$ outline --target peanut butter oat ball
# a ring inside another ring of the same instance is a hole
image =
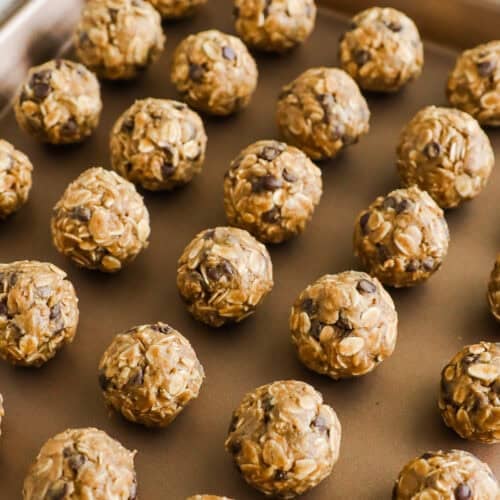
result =
[[[380,196],[365,210],[360,213],[355,224],[354,239],[354,251],[370,274],[376,277],[384,284],[395,287],[406,287],[418,284],[426,280],[439,269],[448,251],[449,235],[448,227],[442,210],[428,194],[414,186],[409,188],[395,190],[385,196]]]
[[[292,334],[292,340],[297,349],[300,360],[310,369],[337,379],[363,375],[371,371],[393,353],[396,344],[398,319],[393,300],[377,279],[363,272],[347,271],[334,275],[325,275],[309,286],[301,293],[293,305],[290,317],[290,327]]]
[[[128,420],[151,427],[164,427],[171,423],[190,401],[197,397],[204,378],[204,371],[189,341],[177,331],[166,324],[160,323],[138,326],[116,336],[104,353],[99,364],[99,381],[106,403],[124,416]]]
[[[149,214],[141,196],[137,192],[134,185],[114,172],[98,167],[93,167],[85,171],[67,187],[62,197],[55,205],[51,223],[53,242],[58,251],[72,260],[77,266],[108,272],[116,272],[136,258],[139,253],[148,246],[148,240],[150,232]]]
[[[289,380],[275,382],[262,386],[247,394],[233,413],[228,436],[225,443],[226,450],[231,454],[236,465],[246,482],[266,495],[288,499],[304,493],[317,485],[330,474],[339,456],[341,433],[341,425],[334,410],[323,402],[323,396],[310,385],[299,381]]]
[[[419,111],[403,129],[397,151],[397,166],[403,185],[407,186],[416,185],[428,192],[441,208],[454,208],[464,201],[472,199],[478,195],[487,183],[494,165],[494,153],[488,137],[483,131],[476,120],[466,113],[456,109],[428,106]]]
[[[496,319],[500,322],[500,252],[497,256],[495,264],[490,276],[488,287],[488,292],[487,296],[491,312]]]
[[[314,0],[235,0],[234,5],[235,27],[238,34],[248,46],[260,50],[271,52],[284,52],[304,42],[314,29],[316,14],[316,8]]]
[[[267,249],[245,230],[229,227],[218,227],[200,232],[186,247],[178,262],[177,275],[177,285],[181,296],[186,304],[189,311],[196,319],[214,327],[219,327],[226,323],[240,321],[252,314],[273,287],[273,278],[272,263]]]
[[[490,126],[500,126],[500,40],[496,40],[465,51],[458,57],[454,68],[449,76],[447,87],[447,96],[450,104],[474,116],[480,124]]]
[[[393,500],[415,500],[419,499],[454,500],[498,500],[500,493],[500,489],[498,483],[489,466],[470,453],[459,450],[427,452],[406,464],[395,483],[392,496]]]
[[[319,67],[307,70],[289,84],[283,87],[277,106],[277,121],[282,134],[287,141],[303,150],[307,155],[316,160],[331,158],[346,146],[357,142],[360,137],[368,132],[370,114],[367,103],[361,94],[356,84],[348,74],[341,70],[334,68]]]
[[[128,450],[101,430],[93,428],[82,428],[80,429],[69,429],[51,438],[43,445],[24,482],[23,493],[23,500],[87,499],[98,500],[137,500],[137,484],[134,466],[134,453]]]
[[[482,343],[467,346],[458,353],[444,368],[441,375],[441,388],[439,402],[439,406],[443,418],[447,426],[455,430],[462,438],[480,441],[486,443],[500,443],[500,343],[480,342]]]
[[[174,54],[171,71],[171,80],[183,98],[192,108],[214,115],[228,115],[246,107],[249,103],[257,85],[258,72],[256,63],[244,44],[239,38],[214,30],[208,30],[191,35],[184,39],[177,47]]]
[[[111,133],[110,145],[112,166],[122,176],[146,189],[154,191],[167,190],[186,184],[201,171],[205,156],[207,139],[202,121],[198,114],[188,108],[186,104],[177,101],[149,98],[137,101],[121,115],[115,124]]]
[[[341,65],[357,82],[362,89],[370,91],[385,92],[394,92],[419,76],[422,70],[424,60],[423,47],[417,27],[411,19],[398,10],[391,8],[372,7],[359,13],[352,18],[349,28],[342,36],[340,43],[339,57]]]
[[[0,220],[4,219],[16,212],[27,202],[32,184],[32,175],[33,167],[27,156],[15,148],[7,141],[0,139]]]
[[[244,149],[232,163],[225,176],[224,185],[224,204],[227,217],[230,224],[247,230],[263,243],[280,243],[302,232],[320,200],[322,192],[322,183],[321,172],[302,151],[285,143],[272,140],[257,141]]]
[[[66,273],[53,264],[34,261],[20,261],[0,265],[0,356],[15,365],[39,367],[54,356],[64,345],[72,342],[76,332],[79,317],[78,300],[73,285],[67,278]]]
[[[95,75],[82,65],[68,60],[56,59],[30,69],[27,78],[18,91],[14,104],[15,116],[20,127],[25,131],[40,141],[57,145],[81,142],[93,133],[98,124],[102,107],[99,84]]]
[[[163,50],[166,38],[163,32],[160,14],[145,0],[89,0],[83,8],[80,20],[76,28],[73,39],[77,56],[79,60],[97,74],[101,78],[113,80],[123,80],[135,78],[142,71],[157,60]]]
[[[146,0],[150,3],[158,10],[162,17],[166,19],[177,19],[192,16],[200,6],[205,4],[208,0]]]

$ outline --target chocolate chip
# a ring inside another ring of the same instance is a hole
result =
[[[422,454],[420,457],[420,459],[427,460],[435,456],[433,453],[425,452],[427,453]]]
[[[52,307],[50,311],[49,318],[51,320],[57,320],[61,318],[62,311],[61,310],[61,306],[59,302]]]
[[[15,286],[18,280],[18,276],[17,273],[11,273],[9,279],[9,284],[11,287]]]
[[[285,168],[282,173],[282,177],[288,182],[292,183],[297,181],[298,177],[291,173]]]
[[[162,177],[165,180],[169,179],[175,172],[175,166],[170,163],[170,160],[165,160],[165,161],[162,165],[161,169]]]
[[[422,265],[424,269],[428,271],[432,271],[434,269],[435,265],[435,260],[431,257],[427,257],[422,261]]]
[[[79,453],[75,453],[68,457],[68,465],[71,470],[76,474],[79,470],[85,463],[87,458],[83,455]]]
[[[72,211],[70,215],[72,218],[83,222],[87,222],[90,221],[92,215],[91,211],[88,207],[80,206],[76,206]]]
[[[270,421],[270,414],[272,411],[274,407],[273,400],[272,396],[268,394],[268,395],[264,396],[261,402],[264,415],[263,419],[266,424]]]
[[[230,423],[228,431],[228,433],[231,433],[235,431],[237,427],[237,424],[239,420],[239,417],[235,414],[233,413]]]
[[[4,284],[5,275],[4,273],[0,273],[0,293],[3,293],[5,291]]]
[[[370,217],[370,212],[366,212],[362,214],[359,220],[359,224],[363,234],[367,234],[369,230],[367,224]]]
[[[273,224],[279,221],[280,219],[281,213],[279,208],[278,207],[274,207],[268,211],[264,212],[261,217],[262,221],[268,223]]]
[[[408,272],[415,272],[420,268],[420,264],[418,260],[414,259],[407,264],[405,270]]]
[[[203,239],[208,240],[210,240],[214,238],[215,234],[215,230],[213,229],[208,229],[210,230],[206,230],[203,234]]]
[[[286,479],[287,475],[288,474],[284,471],[280,469],[277,469],[275,472],[274,479],[278,481],[282,481]]]
[[[222,278],[225,277],[229,279],[234,273],[232,265],[227,261],[222,261],[215,266],[206,268],[206,273],[208,278],[213,281],[218,281]]]
[[[354,52],[353,56],[355,61],[358,66],[362,66],[371,59],[371,55],[369,51],[363,49],[359,49]]]
[[[312,421],[311,425],[317,429],[321,432],[329,432],[329,428],[325,419],[320,415],[319,415]]]
[[[353,330],[353,327],[348,318],[345,317],[342,312],[341,312],[338,319],[334,325],[337,328],[341,330],[343,335]]]
[[[144,374],[142,369],[140,369],[128,380],[128,384],[132,386],[139,386],[143,384],[144,378]]]
[[[123,122],[121,128],[121,132],[124,133],[130,134],[134,129],[135,123],[135,121],[133,117],[129,116]]]
[[[154,325],[151,328],[162,333],[167,334],[170,332],[171,332],[172,328],[168,325],[163,323],[158,323]]]
[[[485,60],[476,63],[477,70],[480,76],[483,77],[487,77],[489,76],[495,71],[496,67],[496,61],[492,60]]]
[[[234,61],[236,58],[236,54],[234,50],[229,46],[224,46],[222,49],[222,54],[224,58],[230,61]]]
[[[105,391],[106,391],[108,387],[109,387],[111,382],[110,379],[107,378],[104,373],[100,373],[98,378],[99,384],[102,390]]]
[[[434,159],[438,157],[439,156],[441,151],[441,147],[440,144],[434,141],[431,141],[425,146],[424,151],[425,155],[430,159]]]
[[[387,27],[389,29],[394,32],[400,32],[402,29],[402,25],[397,21],[391,21],[385,24]]]
[[[394,197],[390,196],[386,198],[385,198],[383,202],[383,208],[387,210],[392,208],[393,209],[395,208],[397,204],[397,200]]]
[[[395,208],[396,213],[399,214],[409,211],[413,206],[412,202],[410,200],[404,199],[399,202]]]
[[[322,330],[325,325],[320,321],[317,319],[311,320],[311,324],[309,332],[310,335],[317,340],[321,339],[320,338],[320,335]]]
[[[309,316],[310,316],[316,313],[317,308],[315,303],[313,299],[309,298],[307,298],[302,301],[301,306],[302,311],[306,312]]]
[[[34,73],[31,78],[29,85],[33,91],[34,96],[36,100],[41,101],[47,97],[51,90],[50,83],[52,72],[47,69]]]
[[[275,147],[271,146],[265,146],[259,154],[259,157],[267,161],[271,161],[273,160],[281,154],[281,150]]]
[[[7,317],[8,315],[8,307],[6,303],[6,299],[5,298],[1,301],[0,302],[0,316],[4,316]]]
[[[385,245],[378,243],[376,246],[377,248],[379,260],[383,263],[391,258],[391,254],[389,250]]]
[[[251,181],[252,183],[252,191],[255,193],[259,193],[263,191],[273,191],[280,188],[283,182],[282,179],[276,177],[272,175],[267,175],[255,178]]]
[[[377,289],[375,284],[370,281],[366,279],[362,279],[358,281],[356,288],[360,293],[375,293]]]
[[[348,26],[348,31],[351,31],[357,29],[358,26],[356,22],[352,21],[351,21]]]
[[[61,131],[62,135],[67,136],[74,136],[78,129],[78,125],[75,119],[73,118],[69,118],[61,127]]]
[[[465,483],[463,483],[456,487],[454,494],[456,500],[468,500],[472,498],[472,491],[470,487]]]
[[[235,441],[235,442],[230,443],[229,449],[230,447],[230,452],[234,455],[238,455],[241,450],[241,445],[239,441]]]
[[[189,68],[189,78],[193,81],[197,83],[199,83],[203,80],[204,74],[204,69],[201,65],[193,63],[190,63]]]
[[[45,500],[62,500],[67,493],[68,487],[66,483],[61,480],[59,480],[50,487],[46,493]]]

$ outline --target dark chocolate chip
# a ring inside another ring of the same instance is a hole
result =
[[[298,177],[291,173],[285,168],[282,173],[283,178],[288,182],[292,183],[297,181]]]
[[[208,229],[210,230],[206,230],[203,234],[203,239],[208,240],[210,240],[214,238],[215,234],[215,230],[213,229]]]
[[[311,320],[311,324],[309,333],[314,339],[319,340],[321,332],[324,326],[324,323],[323,323],[317,319]]]
[[[18,280],[18,276],[17,273],[11,273],[9,279],[9,284],[11,287],[15,286]]]
[[[34,96],[36,100],[42,101],[47,97],[51,90],[50,83],[52,72],[48,69],[42,70],[33,74],[30,80],[29,85],[33,91]]]
[[[371,59],[371,55],[369,51],[364,49],[359,49],[354,52],[353,56],[355,61],[358,66],[362,66]]]
[[[370,212],[366,212],[362,214],[359,220],[359,224],[363,234],[367,234],[369,231],[367,224],[370,216]]]
[[[431,141],[425,146],[424,151],[425,155],[430,159],[434,159],[438,157],[439,156],[441,152],[441,148],[440,144],[434,141]]]
[[[45,500],[62,500],[65,496],[67,492],[68,488],[67,484],[61,480],[59,480],[52,485],[48,490],[45,497]]]
[[[100,373],[98,378],[99,384],[102,390],[105,391],[106,391],[109,386],[111,382],[110,379],[107,378],[104,373]]]
[[[402,199],[397,205],[395,208],[396,213],[399,214],[409,211],[413,206],[412,202],[411,201],[406,199]]]
[[[376,245],[378,253],[379,260],[383,263],[391,258],[391,255],[389,249],[384,245],[380,243]]]
[[[75,475],[85,463],[87,458],[83,455],[79,453],[74,453],[68,457],[68,465]]]
[[[228,433],[231,433],[235,431],[237,427],[237,424],[239,420],[239,417],[235,414],[233,413],[230,423],[228,431]]]
[[[472,498],[472,491],[468,484],[464,483],[463,483],[456,487],[454,494],[456,500],[468,500]]]
[[[128,380],[128,384],[132,386],[139,386],[143,384],[144,378],[144,374],[142,369],[140,369]]]
[[[162,178],[165,180],[169,179],[175,172],[175,166],[170,163],[170,160],[166,160],[163,164],[161,168]]]
[[[261,217],[262,221],[268,223],[273,224],[279,221],[280,219],[281,213],[279,208],[277,207],[273,207],[273,208],[263,213]]]
[[[71,215],[72,218],[83,222],[87,222],[90,221],[92,215],[91,210],[87,207],[81,206],[77,206],[72,210]]]
[[[208,278],[213,281],[218,281],[222,278],[225,277],[229,279],[234,273],[232,265],[227,261],[222,261],[215,266],[206,268],[206,273]]]
[[[240,453],[242,447],[240,443],[241,442],[235,441],[233,442],[231,442],[229,448],[230,448],[230,452],[234,455],[236,455]]]
[[[309,298],[307,298],[302,301],[301,305],[301,309],[305,312],[310,316],[314,314],[316,314],[315,313],[317,309],[316,305],[313,299]]]
[[[432,271],[434,269],[435,265],[435,260],[431,257],[427,257],[422,261],[422,265],[424,269],[428,271]]]
[[[360,280],[359,280],[356,287],[358,291],[358,292],[363,293],[369,293],[367,294],[375,293],[377,289],[375,284],[370,281],[366,279],[362,279]]]
[[[259,154],[259,157],[267,161],[271,161],[273,160],[281,154],[281,150],[275,147],[271,146],[265,146]]]
[[[418,260],[414,259],[407,264],[405,270],[408,272],[415,272],[420,268],[420,264]]]
[[[154,325],[153,324],[152,329],[153,329],[162,333],[168,334],[167,333],[171,332],[172,328],[168,325],[163,323],[158,323]]]
[[[397,204],[397,200],[394,197],[390,196],[386,198],[385,198],[383,202],[383,208],[386,209],[393,209],[395,208]]]
[[[280,469],[277,469],[275,472],[274,479],[278,481],[281,481],[286,480],[287,474],[286,472]]]
[[[266,424],[270,421],[270,414],[272,411],[274,407],[273,400],[272,396],[268,394],[268,395],[264,396],[261,402],[264,415],[263,419]]]
[[[60,303],[57,303],[51,308],[49,318],[51,320],[57,320],[61,318],[62,310],[61,312],[61,307]]]
[[[124,133],[130,134],[134,129],[135,123],[135,121],[133,117],[129,116],[123,122],[121,128],[121,132]]]
[[[190,63],[189,68],[189,78],[193,81],[197,83],[199,83],[203,80],[204,74],[204,69],[201,65],[193,63]]]
[[[3,283],[5,279],[5,275],[4,273],[0,273],[0,293],[3,293],[4,291],[4,283]]]
[[[348,26],[348,31],[351,31],[357,29],[358,26],[356,22],[352,21],[351,21]]]
[[[75,119],[73,118],[69,118],[61,127],[61,133],[65,136],[71,136],[75,135],[78,129],[78,125]]]
[[[476,63],[477,70],[480,76],[483,77],[487,77],[489,76],[495,71],[496,67],[496,61],[492,60],[485,60]]]
[[[391,21],[387,23],[385,23],[387,27],[387,28],[394,32],[400,32],[402,29],[402,24],[397,21]]]
[[[280,188],[282,186],[283,182],[281,178],[278,178],[272,175],[266,175],[264,176],[255,178],[251,180],[252,186],[252,191],[255,193],[259,193],[263,191],[273,191]]]
[[[8,316],[8,307],[5,301],[5,299],[4,298],[1,302],[0,300],[0,316]]]
[[[337,328],[341,330],[343,335],[344,335],[353,330],[353,327],[348,318],[346,318],[342,312],[341,312],[338,319],[334,325]]]
[[[236,58],[236,54],[234,50],[229,46],[224,46],[222,49],[222,54],[224,58],[230,61],[234,61]]]

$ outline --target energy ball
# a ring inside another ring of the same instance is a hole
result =
[[[196,319],[213,327],[219,327],[230,322],[238,322],[251,315],[273,287],[273,276],[272,263],[267,249],[245,230],[229,227],[218,227],[200,232],[185,248],[178,262],[177,275],[177,285],[181,296],[185,302],[189,311]]]
[[[357,142],[360,137],[368,132],[370,114],[367,103],[353,79],[344,71],[334,68],[319,67],[307,70],[289,84],[283,87],[277,105],[277,122],[282,134],[287,141],[303,150],[307,155],[316,160],[332,158],[342,149],[346,146]]]
[[[57,145],[62,144],[78,143],[89,137],[98,125],[102,106],[99,83],[95,75],[82,65],[68,60],[56,59],[30,69],[27,78],[20,88],[15,98],[14,107],[16,119],[22,129],[40,141]]]
[[[93,167],[85,171],[67,187],[62,197],[55,205],[51,223],[53,242],[58,251],[72,260],[77,266],[108,272],[117,272],[125,265],[133,260],[147,246],[150,232],[149,214],[141,196],[137,192],[134,185],[114,172],[98,167]]]
[[[80,61],[102,78],[113,80],[123,80],[135,78],[142,71],[157,60],[164,48],[165,38],[162,27],[160,15],[148,1],[138,0],[89,0],[84,7],[73,38],[76,54]]]
[[[341,433],[341,425],[334,410],[323,402],[322,395],[310,385],[299,381],[290,380],[274,382],[260,387],[245,395],[239,406],[233,413],[228,436],[225,442],[226,450],[231,454],[236,465],[246,482],[266,495],[288,499],[304,493],[317,485],[330,474],[339,456]]]
[[[348,271],[333,275],[325,275],[309,286],[301,293],[293,305],[290,317],[290,327],[292,334],[292,341],[297,349],[300,360],[310,369],[318,373],[327,375],[334,379],[338,379],[363,375],[371,371],[393,353],[396,344],[398,317],[392,299],[377,279],[363,272]]]
[[[409,287],[423,282],[439,269],[448,251],[449,237],[448,227],[442,210],[428,194],[414,186],[409,188],[395,190],[384,196],[380,196],[365,210],[360,213],[355,224],[354,237],[354,251],[370,274],[378,278],[383,284],[395,287]]]
[[[112,167],[122,176],[148,190],[156,191],[167,190],[186,184],[201,171],[205,156],[207,139],[202,121],[198,114],[188,108],[186,104],[177,101],[149,98],[137,101],[121,115],[115,124],[111,133],[110,146]]]
[[[415,185],[428,192],[441,208],[454,208],[464,201],[472,199],[478,195],[487,183],[494,165],[494,153],[488,137],[483,131],[476,120],[466,113],[456,109],[428,106],[419,111],[403,129],[397,151],[397,166],[403,185],[408,186]]]
[[[78,299],[72,284],[67,278],[66,273],[53,264],[34,261],[20,261],[0,265],[0,356],[15,365],[39,367],[52,358],[64,345],[72,342],[76,332],[79,316]]]
[[[134,453],[128,450],[101,430],[93,428],[82,428],[80,429],[69,429],[51,438],[43,445],[24,482],[23,493],[23,500],[89,499],[98,500],[137,500],[137,485],[134,467]]]
[[[27,202],[32,184],[32,175],[33,167],[27,156],[15,148],[7,141],[0,139],[0,220],[4,219],[16,212]]]
[[[500,126],[500,40],[496,40],[465,51],[458,57],[454,68],[449,76],[447,87],[447,96],[450,104],[474,116],[482,125],[493,126]]]
[[[128,420],[151,427],[164,427],[171,423],[190,401],[197,397],[204,378],[204,371],[189,341],[177,331],[166,324],[160,322],[155,324],[138,326],[116,336],[104,353],[99,364],[99,381],[106,403],[124,416]]]
[[[228,115],[246,107],[249,103],[257,85],[258,75],[257,65],[244,44],[239,38],[214,30],[209,30],[190,35],[177,46],[174,54],[171,71],[171,80],[183,98],[192,108],[214,115]]]
[[[498,500],[500,493],[500,489],[497,481],[488,465],[466,451],[456,450],[446,451],[428,452],[412,460],[404,467],[395,483],[392,496],[393,500],[439,499],[460,500]]]
[[[496,319],[500,322],[500,254],[498,254],[496,260],[494,267],[491,273],[489,282],[488,287],[488,301],[490,308],[491,312]]]
[[[350,74],[364,90],[380,92],[395,92],[412,80],[416,79],[421,73],[424,61],[423,46],[417,27],[411,19],[401,12],[392,8],[372,7],[361,12],[353,17],[348,29],[342,36],[340,43],[339,57],[342,68]]]
[[[462,438],[480,441],[486,443],[500,443],[500,343],[481,342],[481,343],[464,347],[444,368],[441,375],[441,386],[439,404],[442,416],[447,426],[455,430]]]
[[[164,19],[177,19],[191,16],[200,6],[205,4],[208,0],[147,0],[161,15]]]
[[[248,46],[260,50],[271,52],[284,52],[304,42],[309,36],[314,28],[317,11],[314,0],[268,0],[264,1],[252,0],[235,0],[234,5],[235,27],[238,34]]]
[[[244,149],[232,163],[224,178],[224,205],[227,218],[230,224],[247,230],[263,243],[280,243],[302,232],[319,202],[322,194],[322,181],[321,172],[303,152],[282,142],[267,140],[254,143]]]

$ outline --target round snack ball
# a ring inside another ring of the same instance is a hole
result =
[[[16,119],[20,127],[28,133],[43,142],[54,144],[61,144],[78,143],[90,136],[98,124],[102,107],[99,83],[95,75],[82,65],[68,60],[56,59],[30,69],[27,78],[20,88],[15,98],[14,107]]]
[[[225,176],[224,185],[224,203],[226,215],[230,224],[247,230],[262,242],[280,243],[302,232],[320,200],[322,192],[322,183],[321,170],[300,150],[284,143],[272,140],[257,141],[244,149],[232,163]]]
[[[288,499],[304,493],[317,485],[330,474],[339,456],[341,433],[341,425],[334,410],[323,402],[322,395],[308,384],[300,381],[289,380],[275,382],[262,386],[247,394],[233,413],[228,436],[225,442],[226,450],[231,454],[236,465],[246,482],[266,495]]]
[[[260,50],[271,52],[283,52],[304,42],[309,36],[314,28],[317,11],[314,0],[269,0],[265,1],[247,0],[234,0],[235,27],[238,34],[248,46]]]
[[[426,280],[439,269],[448,251],[449,237],[448,227],[442,210],[428,194],[414,186],[409,188],[395,190],[385,196],[379,196],[367,209],[362,211],[356,221],[354,235],[354,251],[370,274],[377,277],[383,284],[395,287],[413,286]]]
[[[17,211],[27,202],[32,184],[32,175],[33,167],[27,156],[15,148],[7,141],[0,139],[0,221]]]
[[[488,300],[491,312],[496,319],[500,322],[500,252],[497,256],[495,264],[490,276],[488,287]]]
[[[137,192],[134,185],[114,172],[98,167],[93,167],[85,171],[67,187],[62,197],[55,205],[51,223],[53,241],[56,248],[80,267],[108,272],[116,272],[136,257],[140,251],[147,247],[150,231],[149,214],[141,196]]]
[[[163,50],[166,39],[162,28],[160,14],[145,0],[89,0],[84,7],[73,38],[77,57],[100,77],[105,79],[118,80],[131,79],[135,77],[157,59]]]
[[[465,51],[458,57],[454,68],[449,76],[447,87],[447,96],[450,104],[472,115],[483,125],[500,126],[500,40],[496,40]]]
[[[447,426],[455,430],[462,438],[480,441],[486,443],[500,443],[500,343],[480,342],[482,343],[467,346],[454,356],[450,362],[443,368],[441,375],[441,386],[439,404],[442,416]]]
[[[256,63],[244,44],[239,38],[214,30],[209,30],[190,35],[179,44],[174,53],[171,71],[171,78],[173,83],[186,102],[195,109],[214,115],[228,115],[246,107],[249,103],[252,95],[257,86],[258,72]]]
[[[154,191],[172,189],[190,182],[193,177],[201,171],[205,156],[207,139],[202,121],[198,114],[188,108],[186,104],[177,101],[150,98],[137,101],[121,115],[115,124],[111,133],[110,146],[112,167],[122,176],[146,189]]]
[[[134,466],[134,453],[128,450],[101,430],[93,428],[82,428],[80,429],[69,429],[51,438],[44,444],[24,481],[23,492],[23,500],[58,499],[79,499],[108,500],[137,500],[137,484]]]
[[[301,149],[312,158],[318,160],[332,158],[342,149],[346,146],[357,142],[360,137],[368,132],[370,114],[367,103],[356,84],[348,74],[339,69],[320,67],[307,70],[289,84],[283,87],[277,106],[277,119],[279,128],[287,141]]]
[[[164,19],[178,19],[191,16],[201,6],[205,4],[208,0],[148,0]]]
[[[215,327],[219,327],[228,322],[238,322],[251,315],[273,287],[273,278],[272,263],[267,249],[245,230],[229,227],[218,227],[200,232],[185,248],[178,262],[177,275],[177,285],[181,296],[185,302],[190,313],[198,320]]]
[[[397,151],[397,166],[403,185],[410,186],[415,184],[429,193],[441,208],[454,208],[462,202],[476,197],[486,185],[494,165],[494,154],[490,141],[475,119],[468,114],[457,109],[429,106],[419,111],[403,129]]]
[[[407,463],[400,473],[394,486],[392,500],[440,499],[459,500],[498,500],[500,493],[499,485],[489,466],[467,451],[456,450],[445,451],[427,452]]]
[[[292,334],[292,340],[297,349],[300,360],[310,369],[337,379],[363,375],[371,371],[393,353],[396,344],[398,317],[392,299],[377,279],[363,272],[348,271],[333,275],[324,275],[301,292],[293,306],[290,317],[290,327]]]
[[[99,382],[107,404],[123,415],[128,420],[151,427],[164,427],[171,423],[189,402],[197,397],[204,378],[204,371],[189,341],[177,331],[166,324],[160,323],[138,326],[116,336],[104,353],[99,364]]]
[[[411,19],[398,10],[391,8],[372,7],[359,13],[352,18],[349,28],[341,37],[339,54],[341,66],[355,79],[362,89],[370,91],[385,92],[395,92],[401,88],[410,81],[418,77],[421,73],[424,61],[423,46],[417,27]]]
[[[53,264],[34,261],[20,261],[0,265],[0,356],[15,365],[39,367],[54,356],[65,344],[72,342],[76,332],[79,317],[78,300],[73,285],[67,278],[66,273]]]

